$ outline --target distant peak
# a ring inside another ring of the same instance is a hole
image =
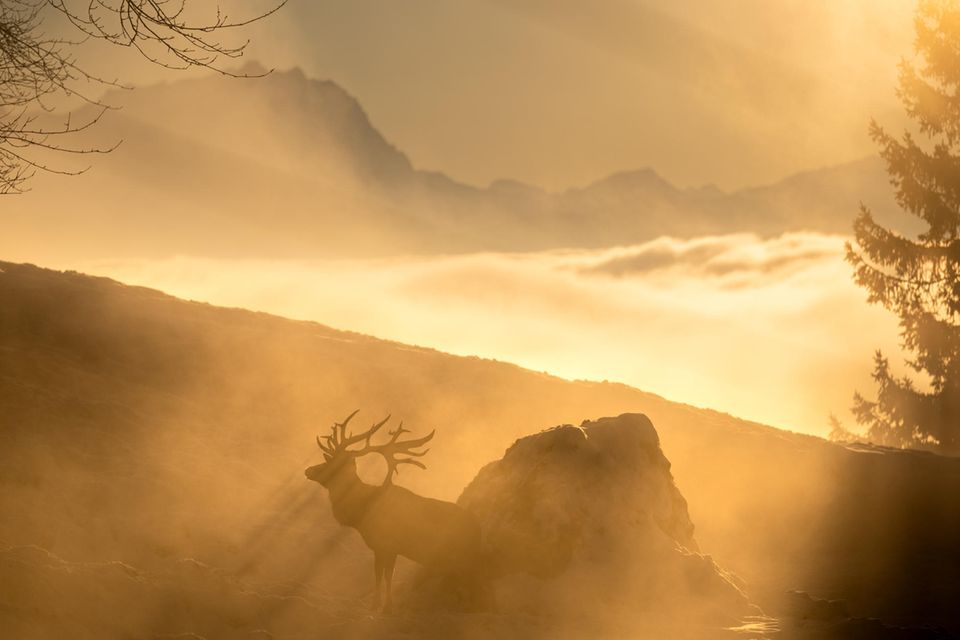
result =
[[[540,194],[545,192],[541,187],[516,180],[510,179],[498,179],[491,182],[488,187],[488,191],[503,193],[527,193],[531,194],[535,193]]]
[[[712,183],[708,183],[697,187],[692,187],[686,190],[694,194],[713,197],[717,197],[725,195],[725,192],[716,185]]]
[[[652,188],[664,190],[675,190],[675,187],[661,176],[653,169],[649,167],[644,167],[637,169],[617,172],[610,175],[589,185],[585,190],[590,190],[600,188],[633,189],[641,188],[646,189]]]
[[[308,76],[301,67],[297,66],[293,66],[283,71],[284,74],[299,79],[308,79]]]
[[[659,174],[651,167],[641,167],[641,168],[616,172],[609,177],[609,178],[627,180],[663,180]]]
[[[261,76],[266,74],[271,71],[265,67],[257,60],[250,60],[231,73],[241,76]]]

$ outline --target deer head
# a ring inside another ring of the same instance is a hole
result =
[[[425,470],[425,464],[418,459],[428,453],[429,449],[416,451],[434,437],[435,431],[418,438],[401,440],[400,435],[411,432],[404,428],[402,422],[394,431],[388,431],[389,441],[376,445],[372,444],[371,439],[390,419],[390,415],[372,426],[366,431],[355,435],[347,433],[347,425],[359,410],[355,410],[341,422],[334,424],[330,434],[321,439],[318,435],[316,441],[323,454],[325,462],[305,469],[305,474],[307,478],[326,486],[340,478],[356,478],[356,459],[362,456],[375,453],[382,455],[387,463],[387,473],[382,485],[391,484],[400,464],[410,464]],[[356,444],[361,446],[352,449]]]

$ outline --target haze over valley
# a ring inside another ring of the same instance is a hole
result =
[[[879,217],[900,224],[881,162],[876,157],[787,177],[774,184],[725,192],[715,187],[677,189],[651,169],[626,170],[590,185],[552,192],[506,179],[478,189],[438,173],[424,172],[377,130],[357,101],[333,82],[314,80],[295,69],[256,79],[194,78],[112,95],[124,108],[106,114],[90,144],[123,143],[80,177],[43,176],[8,215],[0,249],[9,259],[104,275],[196,300],[262,310],[461,354],[497,358],[574,379],[614,379],[679,400],[804,432],[824,434],[830,412],[846,420],[851,390],[869,383],[869,354],[879,346],[896,351],[894,318],[865,304],[841,255],[859,201],[869,201]],[[772,379],[764,360],[775,351],[781,363]],[[69,183],[71,207],[65,205],[60,187]]]
[[[845,420],[852,388],[869,386],[869,356],[878,345],[896,354],[896,323],[887,313],[863,303],[863,295],[849,280],[840,237],[809,234],[789,234],[767,241],[745,234],[676,241],[665,239],[613,250],[389,258],[362,260],[226,260],[180,257],[166,259],[61,263],[67,267],[165,291],[184,298],[269,312],[459,354],[494,358],[572,379],[618,381],[680,401],[803,432],[826,435],[830,412]],[[773,372],[768,366],[771,352],[776,354],[778,366]]]
[[[960,640],[960,158],[960,0],[599,0],[404,0],[15,0],[0,8],[0,640]]]

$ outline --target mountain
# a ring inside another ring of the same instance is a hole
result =
[[[43,175],[33,181],[34,191],[10,201],[2,213],[6,232],[0,240],[0,253],[8,258],[42,261],[183,254],[240,257],[303,257],[540,250],[563,247],[600,247],[636,243],[664,235],[683,237],[746,231],[768,236],[799,230],[848,234],[861,200],[873,206],[884,220],[896,214],[880,159],[869,159],[794,176],[773,185],[727,193],[712,186],[680,190],[650,169],[621,172],[586,186],[553,193],[506,179],[481,188],[459,183],[439,172],[421,170],[375,128],[358,102],[334,82],[311,79],[296,69],[255,79],[220,77],[194,78],[107,95],[106,101],[123,108],[105,113],[97,126],[72,138],[74,148],[106,148],[123,141],[111,154],[93,156],[91,170],[80,176]],[[59,155],[47,160],[57,168],[84,168]],[[79,123],[96,115],[89,108],[74,118]]]
[[[396,482],[426,495],[454,500],[486,463],[499,458],[516,439],[548,427],[624,413],[644,413],[655,427],[679,491],[686,500],[700,550],[737,577],[750,599],[800,638],[814,616],[840,617],[865,637],[881,637],[879,621],[914,628],[898,637],[935,637],[918,629],[935,625],[960,633],[955,604],[960,593],[955,542],[960,536],[960,459],[859,445],[846,447],[678,403],[618,384],[569,381],[499,362],[461,357],[263,314],[196,303],[100,278],[5,262],[0,266],[0,508],[8,517],[0,519],[0,625],[15,637],[143,637],[196,634],[213,639],[267,629],[276,637],[292,636],[306,628],[335,637],[454,634],[461,623],[516,637],[535,635],[526,618],[397,618],[371,621],[362,611],[373,580],[368,551],[355,532],[335,525],[325,493],[303,477],[303,469],[320,459],[313,438],[358,407],[361,426],[390,414],[415,431],[437,429],[425,471],[404,471]],[[410,565],[398,567],[398,589],[410,583]],[[382,472],[374,460],[360,469],[370,479]]]

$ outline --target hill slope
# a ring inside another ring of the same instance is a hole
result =
[[[680,490],[687,499],[701,548],[745,580],[748,594],[779,616],[787,589],[800,589],[818,597],[845,599],[852,615],[881,617],[895,622],[957,624],[954,604],[959,591],[955,541],[960,533],[960,461],[929,455],[840,446],[669,401],[622,385],[567,381],[502,363],[459,357],[255,313],[181,301],[153,291],[77,274],[0,262],[0,506],[15,517],[0,519],[0,568],[10,589],[0,591],[11,624],[51,626],[92,614],[60,604],[72,593],[107,593],[128,581],[202,612],[175,619],[150,610],[151,620],[178,620],[176,629],[156,623],[167,633],[193,631],[215,608],[217,620],[257,626],[242,598],[212,606],[209,593],[186,593],[200,585],[258,597],[273,621],[345,614],[369,591],[369,556],[358,537],[334,524],[325,495],[303,479],[302,469],[319,458],[312,438],[358,406],[365,421],[391,412],[413,430],[438,429],[426,472],[404,473],[398,482],[423,493],[453,500],[484,463],[497,458],[515,438],[553,425],[628,412],[643,412],[654,422]]]

